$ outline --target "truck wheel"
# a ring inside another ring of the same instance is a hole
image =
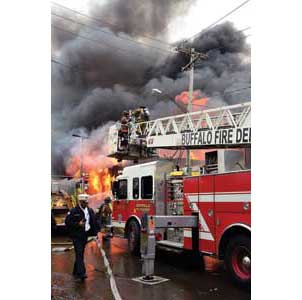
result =
[[[234,237],[227,246],[225,258],[225,262],[227,270],[231,277],[234,282],[239,285],[245,288],[249,288],[251,279],[251,246],[250,237],[245,236],[243,235]]]
[[[139,255],[140,251],[140,227],[138,223],[134,220],[131,220],[129,223],[127,233],[128,231],[128,246],[131,253],[135,255]]]

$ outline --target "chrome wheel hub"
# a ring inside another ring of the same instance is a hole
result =
[[[242,259],[242,263],[244,267],[249,268],[250,268],[251,262],[251,261],[250,257],[246,256],[245,255]]]

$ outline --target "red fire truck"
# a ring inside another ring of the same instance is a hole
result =
[[[118,228],[123,229],[128,240],[131,252],[138,253],[140,242],[141,219],[143,214],[163,216],[188,216],[194,213],[198,215],[199,249],[203,255],[210,255],[223,260],[230,275],[236,282],[242,285],[249,285],[251,276],[251,183],[250,160],[250,103],[237,105],[154,120],[144,124],[142,133],[140,123],[132,134],[136,137],[129,137],[129,141],[133,144],[133,139],[144,139],[147,146],[154,148],[183,149],[192,149],[215,148],[206,152],[204,164],[197,169],[182,170],[171,160],[158,159],[145,163],[125,167],[121,175],[117,177],[113,185],[113,225]],[[158,246],[187,250],[192,249],[192,228],[161,228],[156,230],[156,238]],[[120,158],[122,154],[126,159],[128,154],[117,153]],[[140,140],[136,145],[143,144]],[[116,145],[119,141],[113,141]]]

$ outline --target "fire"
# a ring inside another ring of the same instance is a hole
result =
[[[111,175],[107,166],[111,167],[118,164],[116,161],[117,160],[105,157],[100,158],[94,155],[84,154],[83,157],[83,172],[85,175],[85,177],[88,181],[88,190],[85,191],[89,194],[92,195],[103,193],[109,194],[111,190],[111,184],[115,177]],[[80,170],[81,166],[81,160],[80,156],[74,156],[70,158],[70,159],[66,169],[66,173],[70,176],[72,176],[75,178],[81,178],[81,172]]]
[[[178,152],[180,153],[175,153],[175,150],[160,149],[159,152],[158,151],[160,157],[165,158],[169,158],[173,157],[176,159],[181,159],[185,160],[186,158],[186,151]],[[205,160],[205,150],[191,150],[190,152],[190,156],[191,160],[201,161]]]
[[[200,110],[202,106],[203,107],[206,106],[208,102],[208,98],[201,98],[201,92],[200,90],[197,90],[193,91],[192,107],[193,111],[196,110]],[[175,101],[179,103],[184,105],[188,105],[189,101],[189,93],[188,91],[184,91],[175,97]]]
[[[92,192],[97,193],[99,192],[101,188],[100,184],[99,175],[95,170],[93,170],[89,172],[89,190],[94,191]]]
[[[111,188],[111,182],[113,181],[110,174],[109,175],[108,168],[105,168],[104,170],[104,174],[102,178],[102,185],[105,191],[106,192],[110,190]]]
[[[89,184],[88,193],[91,194],[104,193],[108,193],[111,189],[111,182],[112,182],[114,178],[110,174],[108,168],[103,168],[105,169],[99,169],[98,171],[94,170],[90,171],[89,174],[88,178]]]
[[[196,160],[200,161],[205,159],[205,151],[203,150],[191,150],[190,152],[190,156],[191,160]]]

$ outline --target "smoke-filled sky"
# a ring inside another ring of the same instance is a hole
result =
[[[86,150],[94,153],[97,161],[106,160],[104,145],[109,122],[118,120],[122,111],[144,105],[150,108],[152,118],[178,113],[179,109],[174,103],[175,96],[188,89],[188,72],[181,72],[181,67],[188,63],[188,58],[183,54],[173,52],[167,42],[172,41],[175,30],[182,19],[185,25],[193,11],[200,7],[197,0],[105,0],[101,1],[91,0],[86,2],[84,10],[60,1],[64,5],[83,12],[92,18],[77,14],[73,11],[54,5],[52,7],[52,59],[58,63],[52,62],[52,174],[64,174],[71,158],[79,149],[79,140],[72,137],[72,133],[84,132],[92,137],[86,141]],[[200,89],[202,96],[209,97],[208,105],[212,107],[223,104],[232,104],[250,101],[250,89],[241,89],[250,86],[250,47],[243,32],[231,22],[224,22],[217,25],[188,44],[197,50],[207,53],[208,59],[195,65],[194,89]],[[151,94],[153,87],[161,90],[165,96],[157,97]],[[235,6],[230,6],[220,14],[213,13],[213,22]],[[206,27],[206,25],[194,31],[192,35]],[[182,32],[179,37],[189,38],[190,34],[184,37]],[[200,10],[200,19],[205,15]],[[242,90],[234,93],[228,93],[234,90]]]
[[[209,1],[205,0],[197,0],[192,3],[188,9],[188,12],[185,18],[181,16],[174,16],[173,18],[167,27],[168,30],[167,35],[167,42],[174,42],[187,37],[192,36],[198,32],[203,28],[205,28],[243,2],[243,0],[226,0],[228,1],[214,0]],[[250,8],[251,3],[249,3],[236,12],[227,17],[227,20],[233,23],[238,29],[243,29],[251,25],[252,22],[251,17],[252,16]],[[90,0],[56,0],[55,2],[71,8],[78,11],[85,13],[89,12]],[[106,2],[106,0],[99,0],[99,2]],[[246,39],[249,43],[249,38]]]

